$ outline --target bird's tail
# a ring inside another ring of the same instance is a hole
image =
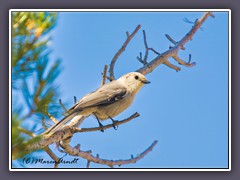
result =
[[[46,131],[45,130],[44,134],[48,134],[56,132],[58,130],[69,121],[75,116],[77,115],[77,112],[70,114],[65,117],[62,119],[57,123],[51,127]]]

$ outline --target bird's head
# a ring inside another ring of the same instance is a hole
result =
[[[119,78],[118,80],[124,84],[128,89],[129,91],[133,93],[137,93],[141,88],[143,85],[148,84],[150,83],[143,74],[136,72],[131,72],[129,73],[124,75]]]

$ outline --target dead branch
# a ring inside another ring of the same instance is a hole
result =
[[[65,113],[66,111],[67,113],[67,110],[63,104],[62,105],[62,101],[63,100],[59,99],[59,103],[63,109]]]
[[[101,86],[103,86],[105,84],[107,76],[107,73],[108,65],[105,65],[104,68],[102,75],[103,75],[102,80]]]
[[[183,65],[187,67],[193,67],[193,66],[197,64],[195,62],[191,63],[190,61],[186,62],[178,57],[178,55],[173,55],[172,57],[181,65]]]
[[[114,127],[114,125],[113,124],[109,124],[107,125],[106,125],[102,127],[85,128],[73,128],[73,132],[76,133],[88,132],[99,131],[103,129],[103,130],[108,129]],[[116,121],[115,126],[118,126],[128,122],[140,116],[139,113],[135,112],[137,113],[135,113],[131,116],[130,117],[120,121]]]
[[[200,19],[196,20],[194,25],[191,29],[179,42],[175,42],[175,46],[171,48],[163,53],[159,55],[151,61],[145,65],[141,68],[137,70],[136,71],[141,73],[145,75],[149,73],[150,73],[161,64],[163,63],[169,67],[170,67],[178,71],[181,69],[168,63],[166,63],[170,57],[172,57],[183,65],[188,66],[186,67],[191,67],[196,64],[194,63],[187,63],[178,58],[178,51],[183,48],[186,43],[193,38],[194,35],[201,26],[209,16],[212,16],[213,18],[213,14],[211,12],[207,12],[203,14],[203,15]]]
[[[90,162],[94,162],[94,163],[106,165],[112,168],[117,165],[120,166],[126,164],[136,163],[137,161],[141,159],[151,151],[157,143],[157,141],[154,141],[147,149],[140,154],[135,157],[131,157],[130,159],[120,160],[112,160],[104,159],[100,158],[98,154],[95,156],[92,155],[92,151],[91,150],[87,151],[80,150],[80,146],[77,147],[79,148],[73,147],[72,147],[67,143],[61,143],[61,147],[69,154],[73,156],[78,156],[83,158],[87,160],[87,167],[89,167],[90,163]]]
[[[101,129],[99,127],[91,128],[82,128],[84,129],[77,128],[73,126],[67,125],[65,125],[59,130],[51,134],[46,135],[44,133],[38,136],[37,136],[30,140],[26,142],[25,141],[24,150],[26,154],[27,154],[40,149],[43,149],[54,143],[59,143],[57,142],[63,141],[70,138],[76,133],[98,131]],[[139,115],[140,114],[136,113],[134,114],[128,118],[120,121],[117,121],[116,124],[118,126],[128,122],[135,118],[139,116]],[[103,126],[103,129],[108,129],[114,126],[111,124],[107,124],[109,125]],[[14,159],[20,158],[18,156],[14,156]],[[35,143],[30,143],[33,142]],[[18,147],[21,148],[23,147]]]
[[[177,42],[171,38],[168,34],[165,34],[165,35],[169,41],[173,43],[175,46],[177,43],[179,42]],[[183,47],[180,48],[183,50],[185,50],[185,48]]]
[[[177,72],[181,70],[181,68],[172,64],[168,61],[163,62],[163,64],[167,66],[168,66],[168,67],[176,70]]]
[[[110,76],[110,81],[115,80],[114,72],[114,68],[115,64],[116,61],[123,51],[125,51],[126,48],[128,44],[131,40],[141,27],[141,25],[138,25],[131,35],[129,35],[128,31],[127,34],[127,38],[123,45],[122,46],[119,50],[115,55],[111,61],[110,66],[109,72]]]
[[[142,58],[142,54],[140,51],[140,56],[139,57],[137,56],[138,61],[144,65],[145,65],[149,64],[147,62],[149,51],[150,50],[154,52],[155,54],[159,55],[161,54],[152,48],[149,48],[148,45],[145,31],[143,29],[143,36],[145,48],[145,53],[144,58]]]
[[[49,147],[45,147],[47,148],[44,148],[45,152],[54,160],[55,164],[54,163],[54,168],[58,168],[58,165],[60,164],[56,163],[60,160],[59,159],[52,151]]]

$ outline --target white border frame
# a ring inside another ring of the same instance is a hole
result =
[[[229,33],[228,40],[229,40],[228,44],[229,49],[228,50],[229,54],[228,59],[229,64],[228,75],[228,113],[229,130],[228,131],[228,142],[229,150],[228,148],[229,155],[228,159],[229,169],[222,169],[218,168],[214,169],[201,168],[197,169],[180,169],[182,168],[176,169],[171,168],[167,169],[149,169],[151,168],[143,169],[145,168],[133,169],[129,168],[123,169],[110,168],[106,169],[99,168],[99,169],[92,168],[94,169],[81,169],[61,168],[57,169],[51,168],[31,168],[33,169],[25,168],[20,168],[18,169],[12,168],[11,155],[11,136],[12,130],[11,126],[12,116],[12,106],[11,108],[12,103],[11,90],[12,92],[11,83],[11,63],[9,65],[9,171],[231,171],[231,10],[229,9],[10,9],[9,12],[9,58],[10,62],[12,61],[11,58],[11,13],[14,11],[23,11],[30,12],[45,11],[50,12],[48,11],[65,12],[121,12],[167,12],[171,11],[178,12],[203,12],[207,11],[222,12],[224,11],[229,13],[229,30],[228,28]]]

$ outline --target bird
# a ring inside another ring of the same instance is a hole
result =
[[[113,118],[121,113],[129,107],[132,103],[136,95],[143,86],[150,83],[144,75],[138,72],[131,72],[126,74],[115,80],[109,82],[109,83],[105,84],[96,90],[84,96],[76,103],[72,107],[67,110],[65,117],[46,131],[45,132],[46,134],[53,133],[57,131],[64,125],[77,115],[87,116],[91,115],[95,116],[98,122],[102,132],[103,132],[103,125],[99,122],[110,118],[113,122],[113,127],[115,127]]]

